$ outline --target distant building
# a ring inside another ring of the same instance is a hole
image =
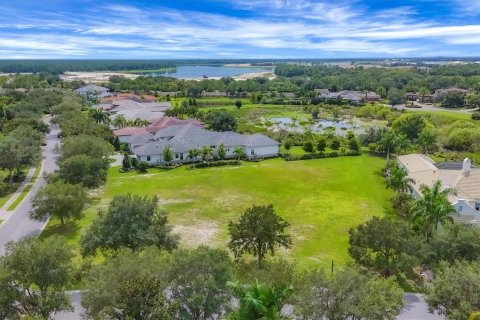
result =
[[[329,89],[321,89],[323,93],[320,94],[319,98],[331,99],[347,101],[354,103],[360,103],[364,100],[364,96],[360,93],[353,91],[345,90],[337,92],[331,92],[327,90]]]
[[[98,100],[106,97],[114,95],[115,94],[110,92],[110,89],[103,87],[91,84],[74,90],[75,93],[88,99],[94,99]]]
[[[280,95],[286,98],[292,99],[296,97],[296,94],[293,92],[282,92]]]
[[[366,95],[366,100],[369,101],[380,101],[381,99],[381,98],[377,93],[373,92],[367,92]]]
[[[127,120],[134,120],[138,119],[145,120],[152,122],[164,116],[165,111],[171,109],[171,102],[157,102],[145,99],[133,98],[128,99],[117,100],[107,103],[97,104],[92,108],[102,109],[108,112],[113,120],[117,116],[122,115]]]
[[[437,97],[445,94],[449,92],[456,92],[460,93],[464,95],[464,98],[469,92],[470,91],[466,89],[456,88],[449,88],[447,89],[439,89],[435,91],[434,95]]]
[[[22,93],[28,93],[29,91],[28,89],[24,88],[16,88],[14,91]]]
[[[450,195],[448,200],[455,208],[457,212],[453,217],[457,222],[480,225],[480,169],[472,166],[471,161],[467,158],[462,162],[444,162],[436,163],[426,156],[419,154],[411,154],[398,157],[398,164],[407,170],[409,178],[413,179],[416,183],[410,185],[411,192],[414,197],[418,198],[422,197],[420,187],[424,185],[431,187],[438,179],[441,183],[443,188],[450,188],[455,191],[455,195]]]
[[[204,97],[226,97],[228,96],[227,92],[221,92],[217,90],[217,91],[210,92],[206,91],[203,91],[201,95]]]

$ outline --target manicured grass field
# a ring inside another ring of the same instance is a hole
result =
[[[114,195],[130,192],[134,194],[156,196],[160,197],[160,203],[170,212],[169,221],[175,225],[175,231],[182,235],[182,246],[196,246],[202,243],[214,246],[225,248],[228,240],[227,228],[229,221],[238,219],[245,209],[253,205],[266,205],[271,203],[279,214],[291,223],[290,231],[294,237],[293,250],[282,250],[282,256],[295,259],[299,266],[314,266],[329,267],[333,258],[336,265],[345,265],[348,261],[348,230],[375,215],[381,216],[391,212],[389,201],[391,193],[386,190],[379,171],[385,161],[378,157],[363,156],[288,162],[278,158],[257,163],[244,163],[240,166],[199,169],[190,169],[183,167],[168,171],[151,168],[147,174],[129,173],[118,173],[118,167],[110,170],[107,185],[98,195],[103,200],[86,211],[85,217],[75,225],[59,229],[58,221],[52,220],[46,230],[44,236],[59,232],[67,236],[69,242],[77,246],[83,228],[90,224],[98,208],[105,207]]]

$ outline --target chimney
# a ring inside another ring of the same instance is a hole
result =
[[[462,172],[464,176],[468,176],[470,175],[471,167],[471,160],[467,158],[465,158],[463,162]]]

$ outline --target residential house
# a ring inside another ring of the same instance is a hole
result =
[[[435,90],[434,96],[437,97],[441,96],[449,92],[457,92],[462,93],[465,98],[469,92],[470,91],[466,89],[456,88],[449,88],[447,89],[439,89]]]
[[[327,90],[329,89],[321,89],[323,93],[321,93],[319,97],[322,98],[335,100],[339,100],[348,101],[356,104],[362,102],[364,98],[364,96],[360,93],[353,91],[345,90],[337,92],[331,92]]]
[[[134,120],[138,119],[153,122],[157,119],[162,118],[164,115],[165,111],[171,109],[171,102],[157,102],[145,99],[133,98],[128,98],[130,99],[116,100],[106,103],[98,104],[92,107],[102,109],[109,113],[111,120],[120,115],[121,115],[128,120]]]
[[[436,163],[427,156],[419,154],[411,154],[398,157],[398,164],[407,170],[409,178],[413,179],[415,183],[410,185],[412,195],[417,198],[421,198],[421,186],[424,185],[431,187],[438,179],[441,183],[443,188],[450,188],[454,190],[454,194],[449,196],[449,201],[455,208],[457,212],[453,215],[454,221],[480,226],[480,168],[476,168],[472,166],[471,161],[467,158],[462,162],[444,162]]]
[[[365,95],[366,100],[369,101],[373,102],[374,101],[380,101],[381,99],[381,97],[375,92],[367,92]]]
[[[219,145],[223,144],[226,150],[226,158],[233,158],[236,156],[234,152],[236,147],[241,147],[244,151],[245,156],[250,159],[256,158],[273,157],[278,156],[280,143],[262,134],[245,135],[233,132],[216,132],[204,129],[194,120],[180,120],[171,118],[167,121],[163,121],[160,125],[160,119],[157,123],[145,128],[124,128],[113,132],[121,142],[127,143],[130,149],[136,156],[139,161],[145,161],[151,165],[165,163],[164,151],[167,146],[171,148],[173,155],[172,163],[178,163],[192,161],[188,158],[189,150],[196,149],[201,149],[205,146],[210,146],[216,155]]]
[[[97,99],[97,100],[110,96],[115,95],[115,93],[110,92],[110,89],[103,87],[91,84],[74,90],[75,93],[84,97],[84,98],[91,99]]]
[[[414,93],[407,93],[406,92],[405,97],[407,101],[413,101],[411,102],[417,101],[421,103],[432,103],[434,100],[434,95],[430,94],[422,95]]]

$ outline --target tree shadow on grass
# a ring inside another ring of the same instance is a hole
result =
[[[58,221],[55,220],[54,223],[48,224],[42,233],[41,238],[46,238],[54,236],[62,236],[69,240],[73,240],[78,237],[81,227],[76,221],[68,221],[63,225]]]

